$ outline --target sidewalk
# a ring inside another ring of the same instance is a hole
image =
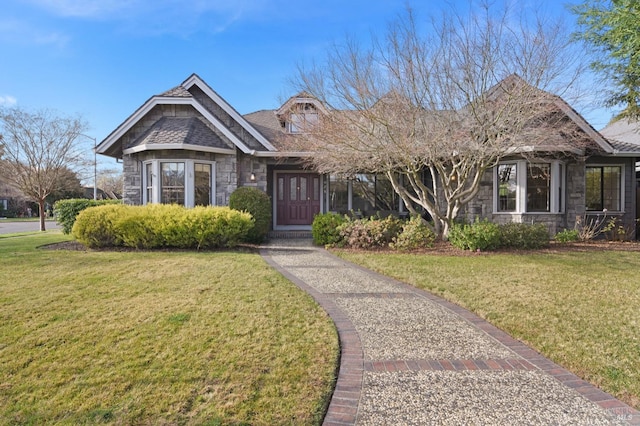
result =
[[[341,361],[339,376],[324,425],[457,425],[464,424],[487,425],[595,425],[640,424],[640,413],[575,376],[471,313],[436,296],[344,261],[321,248],[313,247],[310,240],[273,240],[260,251],[267,262],[317,300],[334,321],[340,337]]]

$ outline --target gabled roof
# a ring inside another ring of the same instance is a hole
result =
[[[598,148],[608,154],[612,154],[615,150],[607,140],[598,132],[572,107],[563,99],[559,96],[540,89],[531,85],[518,75],[514,73],[505,78],[492,87],[487,92],[488,98],[495,98],[499,96],[503,89],[516,86],[525,85],[532,88],[543,97],[547,98],[587,135],[588,135]]]
[[[275,151],[275,147],[261,134],[256,130],[236,111],[222,98],[216,93],[196,74],[193,74],[179,86],[173,88],[161,94],[150,98],[101,142],[96,147],[97,153],[114,157],[119,157],[118,143],[124,135],[154,108],[159,105],[188,105],[192,107],[210,124],[229,140],[234,146],[246,154],[251,154],[256,151],[249,147],[232,132],[188,91],[195,85],[218,106],[230,116],[245,130],[250,134],[268,151]]]
[[[276,149],[262,134],[255,129],[246,121],[242,115],[238,113],[235,109],[220,96],[195,73],[183,82],[181,86],[188,90],[193,86],[196,85],[210,98],[228,114],[269,151],[275,151]]]
[[[234,147],[229,145],[205,124],[204,120],[199,117],[162,117],[149,129],[138,138],[127,148],[122,151],[126,154],[148,150],[163,149],[180,149],[195,150],[231,154],[235,152]]]
[[[277,110],[275,112],[278,117],[283,116],[289,113],[294,110],[295,105],[300,104],[308,103],[313,105],[321,112],[326,114],[327,110],[323,104],[319,100],[308,93],[303,91],[291,97]]]
[[[599,132],[610,141],[609,142],[614,148],[618,154],[633,154],[640,155],[640,122],[621,119],[609,124]]]

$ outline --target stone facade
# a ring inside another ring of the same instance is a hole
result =
[[[247,186],[256,187],[267,192],[267,164],[266,159],[252,157],[237,151],[235,155],[227,155],[185,150],[154,150],[123,156],[124,188],[124,203],[134,205],[139,205],[143,203],[142,190],[142,177],[143,169],[142,165],[145,161],[156,160],[197,160],[215,162],[215,204],[223,206],[228,205],[229,197],[234,190],[241,186]],[[251,180],[251,173],[255,175],[255,180]]]
[[[562,197],[564,205],[563,211],[559,213],[498,213],[494,211],[494,170],[492,169],[486,172],[481,182],[479,191],[474,200],[468,204],[458,217],[470,221],[485,218],[496,223],[523,223],[536,224],[541,223],[547,226],[551,235],[566,229],[574,229],[578,220],[584,220],[585,217],[603,215],[599,212],[589,212],[585,211],[586,197],[586,166],[591,165],[623,165],[625,173],[624,180],[624,204],[621,212],[609,213],[608,217],[617,217],[625,227],[633,228],[635,224],[636,187],[635,183],[635,166],[633,158],[592,157],[587,160],[577,159],[568,159],[563,164],[565,172],[562,177],[564,184]]]
[[[562,194],[564,205],[563,211],[556,213],[525,212],[509,213],[496,212],[494,204],[495,191],[494,178],[495,170],[491,169],[486,172],[480,184],[480,188],[474,200],[469,203],[460,214],[459,217],[471,222],[477,219],[487,219],[496,223],[513,223],[544,224],[552,235],[564,229],[573,229],[577,215],[584,215],[585,183],[585,162],[572,160],[563,164],[565,172],[561,178],[565,183],[566,193]]]

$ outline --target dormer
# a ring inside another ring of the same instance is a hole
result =
[[[284,131],[290,134],[298,134],[306,132],[309,128],[319,123],[319,115],[327,111],[323,105],[315,98],[304,92],[302,92],[297,95],[290,98],[275,112]]]

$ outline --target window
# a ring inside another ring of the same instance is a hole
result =
[[[212,204],[212,189],[211,180],[212,182],[211,164],[195,163],[194,170],[195,206],[206,206]]]
[[[503,212],[515,212],[517,208],[516,202],[517,192],[517,168],[516,164],[503,164],[498,166],[498,177],[499,181],[498,194],[498,211]]]
[[[153,160],[143,163],[142,184],[142,204],[153,203],[178,204],[190,207],[202,205],[203,206],[214,204],[215,184],[215,163],[190,160],[178,161]]]
[[[348,199],[349,195],[348,186],[348,180],[340,178],[332,174],[329,179],[329,198],[328,205],[330,211],[339,212],[347,212],[349,209]]]
[[[357,212],[361,212],[365,214],[373,214],[375,209],[376,202],[375,183],[375,175],[371,174],[357,174],[352,181],[352,188],[353,194],[352,205],[352,209]]]
[[[558,213],[563,211],[564,207],[562,186],[564,186],[564,168],[562,164],[556,161],[549,163],[530,163],[524,160],[520,160],[498,165],[495,169],[495,211],[507,213],[546,212]]]
[[[145,163],[145,179],[146,183],[145,188],[145,200],[150,203],[152,202],[153,198],[153,188],[154,184],[153,175],[153,163]]]
[[[318,112],[315,106],[310,103],[301,103],[296,105],[295,111],[291,113],[289,117],[289,121],[287,124],[287,130],[291,133],[303,133],[307,127],[312,126],[318,123]]]
[[[181,162],[163,162],[161,165],[161,203],[168,204],[185,204],[185,164]]]
[[[605,209],[612,211],[622,211],[621,193],[622,183],[622,166],[586,166],[586,210],[591,211],[601,211]]]
[[[550,186],[551,182],[550,169],[550,164],[528,164],[527,169],[527,212],[550,212]]]

